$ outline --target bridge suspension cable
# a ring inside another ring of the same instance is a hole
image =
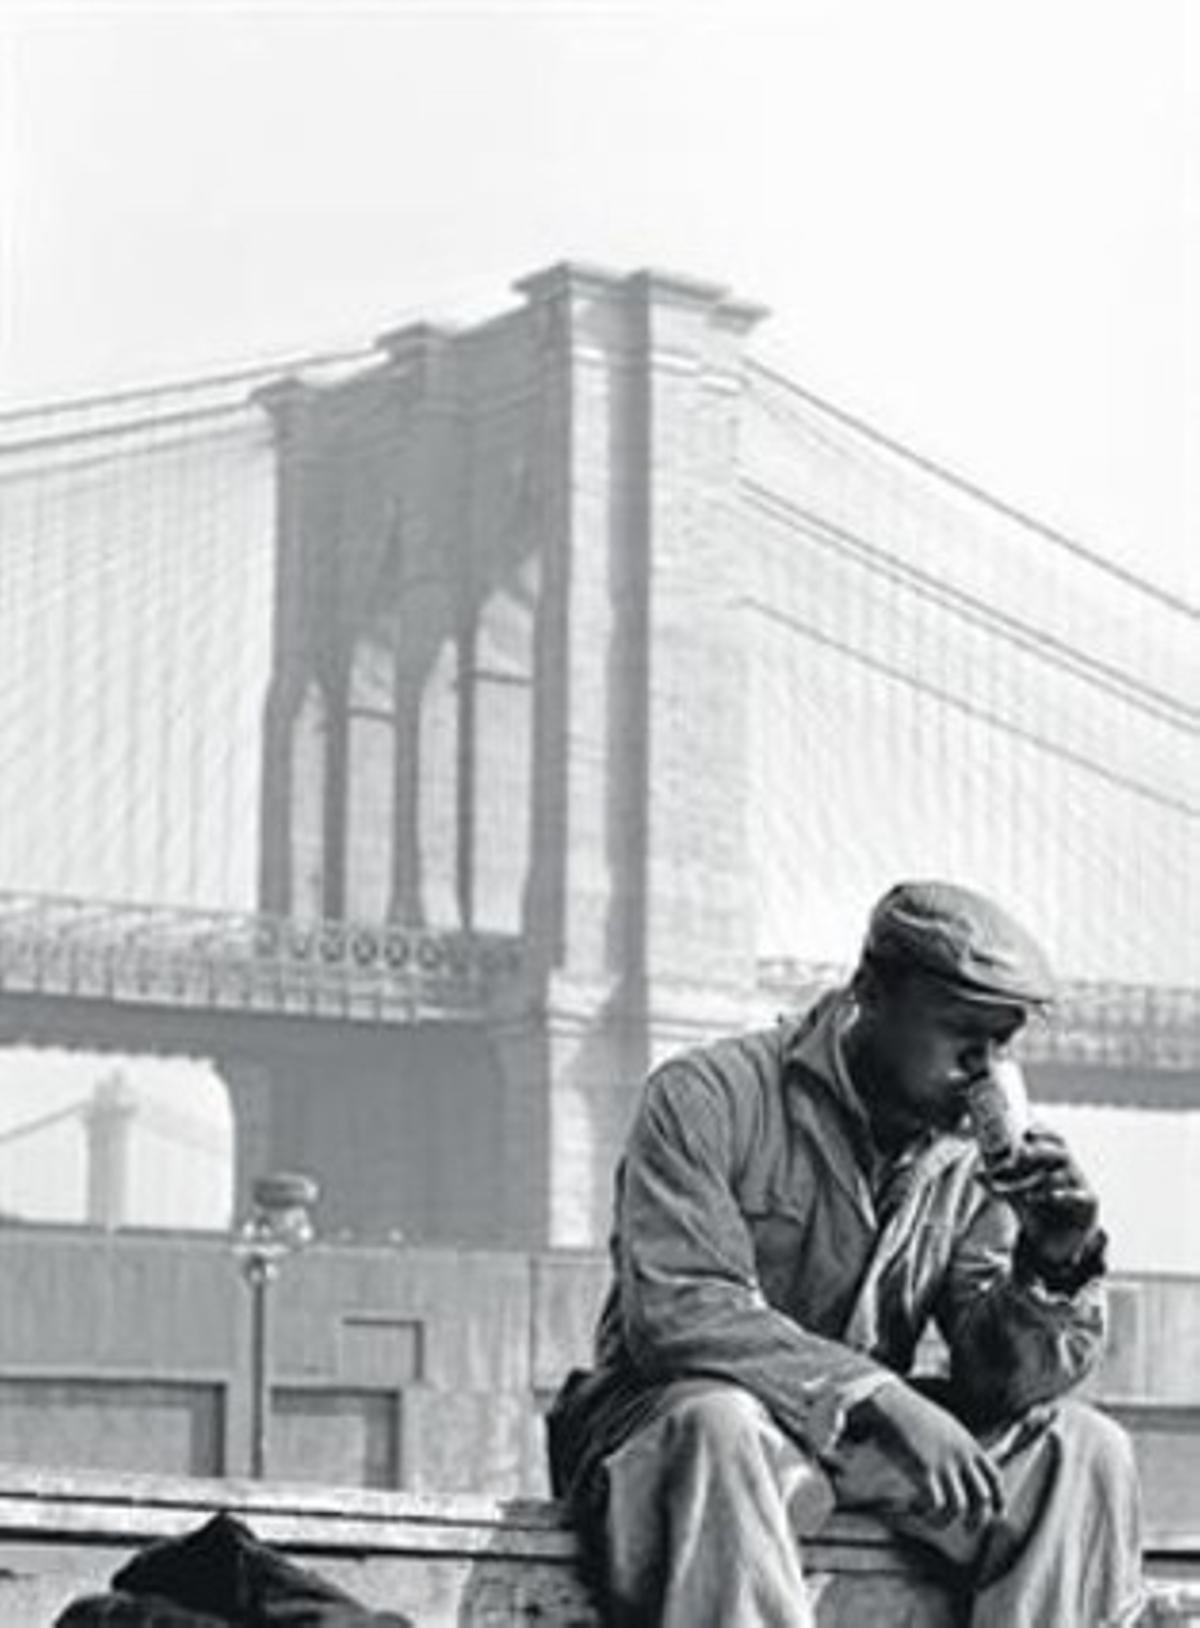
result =
[[[892,455],[1030,531],[1127,588],[1192,621],[1200,621],[1200,606],[1110,559],[1017,506],[1009,503],[942,463],[915,450],[801,384],[782,369],[753,356],[746,361],[751,375],[769,386],[773,386]]]
[[[803,531],[811,542],[830,549],[964,619],[983,627],[997,638],[1034,653],[1048,665],[1079,676],[1097,688],[1185,732],[1200,735],[1200,708],[1165,690],[1145,682],[1136,673],[1100,659],[1033,622],[1017,617],[886,551],[865,538],[832,523],[785,495],[748,478],[742,485],[750,501],[770,516],[778,516]]]
[[[997,714],[983,709],[962,695],[939,687],[846,641],[837,639],[773,605],[749,597],[741,601],[746,608],[805,638],[821,644],[895,682],[908,686],[941,705],[957,709],[970,717],[1123,790],[1129,791],[1172,812],[1200,821],[1200,805],[1163,793],[1153,786],[1116,771],[1102,761],[1058,744]]]
[[[844,955],[870,899],[898,873],[949,874],[1001,894],[1032,921],[1042,921],[1055,959],[1068,976],[1200,984],[1200,655],[1195,636],[1196,607],[1027,516],[757,362],[749,368],[741,434],[741,506],[751,678],[752,827],[761,945],[768,954]]]
[[[247,389],[260,382],[292,376],[321,379],[339,376],[341,371],[369,361],[381,362],[384,356],[378,345],[354,339],[301,349],[283,350],[241,360],[229,366],[165,379],[156,379],[97,392],[86,392],[0,407],[0,425],[70,415],[102,413],[169,397],[239,390],[244,398]],[[490,307],[494,285],[488,278],[474,277],[456,283],[436,304],[449,324],[474,307],[485,293]],[[409,324],[423,324],[429,321],[429,304],[411,303],[389,310],[386,326],[394,333]]]
[[[24,438],[0,440],[0,457],[34,453],[47,454],[64,448],[100,442],[143,434],[148,431],[175,430],[247,413],[246,401],[232,401],[92,425],[67,431],[45,432]]]
[[[80,1098],[64,1107],[30,1120],[26,1120],[0,1131],[0,1150],[37,1136],[63,1122],[80,1122],[86,1114],[90,1099]]]
[[[0,409],[0,425],[63,416],[97,412],[163,398],[227,390],[234,387],[245,388],[258,382],[287,375],[304,374],[379,358],[375,347],[360,345],[352,348],[285,355],[232,369],[127,387],[103,393],[74,396]]]

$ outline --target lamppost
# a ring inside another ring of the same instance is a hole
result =
[[[314,1238],[311,1211],[319,1195],[318,1183],[307,1175],[295,1173],[273,1173],[254,1180],[251,1211],[235,1232],[232,1248],[251,1296],[251,1442],[250,1475],[259,1480],[265,1475],[269,1403],[268,1380],[269,1326],[268,1290],[286,1257],[304,1248]]]

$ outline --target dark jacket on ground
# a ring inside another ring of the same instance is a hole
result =
[[[294,1564],[257,1539],[243,1523],[223,1512],[186,1536],[153,1544],[124,1565],[112,1578],[113,1593],[76,1600],[58,1619],[54,1628],[412,1628],[407,1618],[396,1613],[371,1611],[316,1574]]]

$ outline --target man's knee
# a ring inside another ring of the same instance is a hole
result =
[[[723,1458],[735,1456],[749,1445],[758,1443],[771,1422],[765,1408],[751,1393],[732,1385],[681,1386],[681,1394],[668,1404],[669,1433],[673,1443],[686,1451],[705,1450]]]
[[[1078,1470],[1085,1472],[1109,1486],[1136,1485],[1137,1471],[1132,1444],[1126,1431],[1114,1420],[1094,1407],[1078,1401],[1067,1401],[1059,1404],[1055,1411],[1054,1431],[1065,1459]]]

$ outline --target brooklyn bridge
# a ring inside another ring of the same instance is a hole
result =
[[[816,397],[760,349],[767,313],[715,285],[649,272],[623,276],[569,263],[522,280],[508,309],[462,329],[413,323],[358,351],[9,413],[0,420],[0,521],[6,637],[0,646],[4,820],[0,826],[0,1022],[8,1042],[210,1057],[230,1088],[239,1179],[282,1162],[322,1171],[331,1223],[428,1239],[588,1245],[603,1237],[609,1170],[636,1084],[655,1055],[728,1024],[772,1015],[854,950],[868,901],[898,874],[947,874],[992,890],[1039,927],[1065,979],[1058,1014],[1027,1047],[1044,1098],[1186,1108],[1200,1102],[1200,723],[1197,610]]]

